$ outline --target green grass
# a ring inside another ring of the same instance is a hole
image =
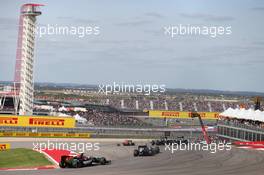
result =
[[[30,149],[18,148],[16,149],[12,149],[4,151],[0,151],[0,168],[13,168],[32,167],[39,166],[52,165],[52,163],[46,159],[44,155],[35,151],[34,151]]]

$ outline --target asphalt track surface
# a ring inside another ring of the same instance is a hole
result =
[[[0,171],[0,175],[69,175],[85,175],[89,174],[98,175],[118,175],[116,174],[125,175],[177,175],[175,174],[184,175],[224,175],[228,174],[237,175],[263,175],[264,169],[264,151],[251,150],[232,147],[231,151],[218,151],[217,153],[213,154],[207,151],[178,151],[173,154],[168,151],[164,151],[164,147],[161,147],[161,153],[152,157],[133,157],[133,149],[136,147],[126,147],[122,146],[118,147],[117,144],[122,140],[80,140],[87,142],[100,142],[100,151],[92,152],[90,151],[86,154],[97,156],[102,156],[112,160],[112,164],[110,165],[88,167],[76,169],[61,169],[22,171]],[[18,147],[23,147],[32,148],[32,140],[28,139],[19,141],[15,140],[8,140],[12,145],[13,148]],[[138,141],[135,143],[140,144],[147,141]],[[72,141],[77,142],[77,139]]]

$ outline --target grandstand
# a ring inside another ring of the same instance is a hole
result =
[[[220,117],[218,121],[218,136],[221,138],[230,140],[241,141],[264,141],[264,112],[259,110],[245,109],[244,108],[238,109],[234,109],[230,108],[220,114]]]
[[[179,94],[161,95],[163,96],[157,95],[147,96],[137,95],[133,94],[133,95],[122,96],[116,95],[108,96],[104,96],[96,94],[93,94],[93,96],[85,97],[85,98],[81,96],[73,98],[61,98],[57,97],[55,98],[51,95],[41,96],[36,95],[36,99],[49,101],[56,100],[66,101],[70,103],[79,103],[79,105],[100,105],[109,106],[117,109],[128,110],[140,111],[145,110],[162,110],[185,111],[210,112],[222,112],[230,107],[233,108],[238,108],[242,105],[247,109],[254,109],[254,103],[247,97],[225,97],[217,96],[219,97],[209,96],[204,96],[193,94]],[[260,107],[263,108],[263,106]]]

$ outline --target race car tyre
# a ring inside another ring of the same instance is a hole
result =
[[[60,168],[66,168],[66,163],[62,161],[59,163]]]
[[[139,155],[139,151],[138,150],[134,150],[134,157],[137,157]]]
[[[149,155],[152,156],[153,155],[153,151],[151,150],[149,150]]]
[[[81,162],[77,162],[77,168],[81,168],[82,167],[82,163]]]
[[[154,148],[156,153],[160,153],[160,148],[158,147],[156,147]]]
[[[72,163],[72,167],[77,168],[78,168],[78,163],[79,163],[77,159],[73,159]]]
[[[107,161],[106,160],[105,158],[100,158],[99,162],[100,162],[101,165],[105,165]]]
[[[151,142],[152,145],[155,145],[155,141],[153,139]]]

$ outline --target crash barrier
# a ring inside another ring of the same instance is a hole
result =
[[[149,117],[158,118],[175,118],[190,119],[192,115],[192,112],[187,112],[175,111],[171,111],[155,110],[149,110]],[[219,115],[219,113],[217,112],[198,112],[200,115],[202,119],[214,119],[214,120],[218,119]]]
[[[41,116],[25,116],[5,115],[0,115],[0,126],[11,126],[34,127],[43,127],[62,128],[74,128],[75,126],[75,119],[71,117],[61,117]]]
[[[50,132],[0,132],[0,137],[44,137],[65,138],[89,138],[91,137],[91,133],[64,133],[56,132],[58,133]]]
[[[150,138],[164,136],[164,132],[169,132],[173,135],[184,134],[188,135],[196,133],[201,135],[201,127],[179,128],[122,128],[100,127],[91,127],[85,126],[87,127],[65,128],[37,128],[38,134],[39,133],[90,133],[90,137],[109,137],[114,138],[118,137],[122,138],[126,137],[127,138],[131,136],[131,137],[136,138]],[[31,127],[0,127],[0,133],[3,132],[33,132],[37,129],[35,128]],[[207,132],[214,133],[217,132],[213,129],[207,128]]]
[[[0,143],[0,151],[10,150],[9,149],[11,148],[10,143]]]
[[[190,133],[196,133],[201,134],[201,128],[186,128],[182,129],[174,128],[114,128],[98,127],[94,127],[89,129],[94,133],[92,136],[93,137],[103,137],[101,136],[113,137],[120,136],[118,137],[127,136],[140,137],[146,137],[150,138],[153,137],[157,137],[164,136],[164,134],[169,132],[172,135],[190,135]],[[210,128],[206,128],[207,132],[211,133],[215,133],[216,132],[215,130]]]
[[[38,133],[51,133],[49,132],[58,133],[91,133],[93,134],[103,132],[103,133],[108,132],[118,132],[122,134],[124,132],[166,132],[164,131],[179,132],[183,131],[190,132],[190,131],[197,132],[201,132],[201,127],[178,128],[123,128],[103,127],[77,127],[75,128],[68,129],[62,128],[38,128]],[[7,132],[25,132],[34,133],[35,128],[13,127],[0,127],[0,133]],[[208,132],[213,131],[208,128],[209,129]]]

